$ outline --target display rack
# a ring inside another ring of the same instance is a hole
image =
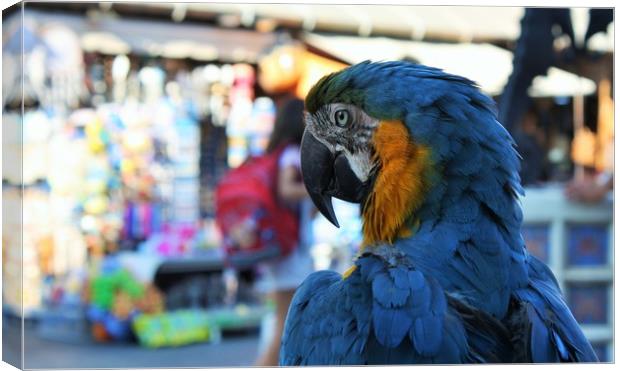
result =
[[[613,362],[613,322],[614,318],[613,297],[613,258],[614,254],[613,235],[613,201],[611,197],[598,204],[592,205],[579,204],[566,200],[562,186],[551,185],[543,188],[528,188],[522,201],[524,218],[522,233],[529,251],[550,266],[556,277],[563,293],[573,314],[582,327],[585,334],[592,344],[601,361]]]

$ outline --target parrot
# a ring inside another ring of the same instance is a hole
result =
[[[523,216],[518,196],[524,195],[519,176],[520,157],[512,137],[498,121],[495,103],[471,80],[431,67],[407,61],[365,61],[324,76],[312,87],[305,99],[305,129],[300,148],[302,179],[316,209],[338,228],[339,224],[332,205],[332,197],[359,204],[362,223],[362,242],[351,267],[342,274],[328,270],[314,272],[298,287],[289,306],[281,341],[279,364],[285,366],[324,365],[598,362],[597,357],[566,303],[554,274],[542,261],[529,254],[520,232]]]

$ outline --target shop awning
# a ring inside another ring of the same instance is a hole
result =
[[[478,83],[482,90],[491,95],[500,95],[512,71],[512,63],[513,55],[511,51],[490,44],[456,43],[433,43],[392,39],[383,37],[369,38],[342,36],[331,36],[313,33],[307,33],[303,39],[311,46],[324,51],[344,61],[352,64],[367,60],[375,61],[408,59],[423,64],[440,68],[450,73],[464,76]],[[596,86],[593,81],[556,68],[551,68],[547,76],[540,76],[535,79],[529,93],[532,97],[588,95],[595,91]]]
[[[387,5],[369,5],[365,4],[347,5],[289,4],[259,4],[191,3],[185,4],[153,3],[143,5],[152,9],[165,9],[169,11],[237,15],[242,23],[251,24],[256,18],[271,19],[281,23],[297,25],[308,31],[346,32],[367,36],[373,34],[380,34],[418,39],[429,38],[457,41],[506,40],[514,40],[518,37],[520,29],[519,23],[524,8],[515,7],[427,6]]]
[[[383,36],[405,38],[416,40],[439,40],[455,42],[485,42],[514,41],[520,36],[520,22],[524,12],[524,7],[496,6],[448,6],[378,5],[366,4],[344,5],[294,4],[208,3],[162,3],[139,4],[144,8],[162,14],[168,13],[173,18],[183,14],[201,15],[250,27],[259,20],[268,20],[281,25],[300,28],[308,32],[327,32],[355,34],[359,36]],[[604,52],[613,52],[613,26],[610,26],[607,33],[598,33],[589,42],[587,46],[589,50]],[[589,21],[588,8],[571,8],[571,16],[573,28],[580,43]]]
[[[42,27],[60,23],[71,29],[79,35],[82,48],[86,51],[95,51],[107,54],[123,54],[132,53],[140,55],[158,56],[172,58],[189,58],[201,61],[219,60],[229,62],[243,62],[256,63],[258,54],[275,42],[275,34],[245,30],[220,28],[197,24],[189,24],[126,18],[114,18],[110,16],[90,17],[25,9],[25,22],[35,22]]]

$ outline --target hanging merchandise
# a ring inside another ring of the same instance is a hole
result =
[[[46,48],[40,37],[37,23],[32,19],[17,17],[11,17],[3,24],[2,65],[3,78],[2,89],[2,99],[3,107],[9,106],[15,109],[21,109],[22,102],[27,108],[36,105],[41,99],[41,94],[45,89],[45,68]]]
[[[2,148],[3,152],[2,169],[2,180],[10,184],[16,185],[21,184],[22,178],[22,162],[14,160],[21,158],[22,154],[23,143],[21,138],[22,136],[21,123],[22,117],[21,113],[10,113],[2,112]]]
[[[193,120],[188,117],[179,117],[175,124],[175,134],[174,138],[171,142],[170,158],[172,163],[174,176],[173,183],[173,197],[170,206],[171,217],[175,222],[186,223],[196,222],[199,218],[199,206],[200,202],[199,185],[199,170],[200,136],[198,124]]]
[[[207,97],[205,110],[205,114],[211,117],[212,122],[216,126],[225,126],[229,115],[230,106],[228,96],[229,90],[232,85],[232,80],[235,80],[233,75],[231,79],[232,69],[231,65],[225,65],[220,68],[217,65],[209,64],[198,70],[201,78],[197,81],[204,81],[205,91]]]
[[[2,292],[4,308],[17,315],[24,309],[24,316],[29,317],[31,311],[37,307],[39,303],[31,300],[30,302],[22,301],[22,297],[23,287],[34,285],[29,281],[22,281],[24,264],[28,257],[32,255],[32,245],[25,245],[22,240],[22,234],[16,233],[9,233],[9,231],[16,231],[22,229],[22,215],[23,211],[22,204],[22,193],[20,188],[11,186],[3,185],[2,193],[3,195],[3,223],[2,246],[2,272],[3,288]],[[30,267],[38,267],[37,256],[29,258]],[[33,293],[36,297],[37,292]]]
[[[52,260],[52,265],[50,270],[44,270],[47,274],[61,275],[80,268],[87,262],[87,246],[86,241],[81,231],[75,224],[72,219],[62,220],[58,219],[54,219],[53,225],[53,238],[50,242],[53,247]],[[52,196],[52,209],[56,208],[53,194]],[[63,204],[61,211],[66,210]]]
[[[87,237],[87,242],[91,252],[95,256],[101,256],[106,253],[117,249],[117,244],[114,238],[118,236],[119,220],[118,212],[119,202],[116,192],[119,180],[114,170],[109,154],[114,136],[110,130],[110,121],[103,116],[106,110],[99,109],[84,123],[84,132],[89,151],[85,156],[86,160],[86,166],[83,174],[85,182],[81,202],[82,215],[80,224]]]
[[[148,66],[142,68],[138,74],[138,77],[142,86],[143,102],[150,103],[158,101],[164,93],[164,89],[165,71],[156,66]]]
[[[40,28],[41,38],[46,47],[45,74],[49,83],[42,96],[41,103],[47,107],[55,107],[56,109],[63,110],[67,108],[77,108],[85,93],[84,84],[84,59],[78,35],[68,27],[60,23],[46,24]]]
[[[84,174],[86,170],[86,155],[88,150],[86,141],[82,138],[74,137],[70,134],[64,133],[57,133],[51,138],[50,142],[49,165],[46,178],[50,185],[53,192],[58,195],[68,197],[72,199],[76,198],[83,189],[84,178]]]
[[[86,85],[89,93],[90,99],[89,103],[96,107],[102,104],[106,101],[106,97],[108,89],[105,80],[104,64],[101,56],[93,54],[86,54],[85,59],[88,67],[87,68]]]
[[[52,259],[54,264],[48,274],[61,275],[82,266],[86,262],[87,248],[86,241],[80,229],[80,220],[77,211],[83,203],[87,194],[99,191],[100,185],[96,182],[89,182],[87,176],[89,160],[89,148],[82,129],[85,122],[94,117],[94,110],[78,110],[67,119],[55,114],[50,117],[50,122],[53,132],[48,141],[48,159],[45,177],[49,185],[50,215],[52,222],[54,253]]]
[[[119,166],[121,175],[123,195],[125,200],[123,204],[123,219],[121,237],[132,248],[138,243],[149,237],[153,233],[159,230],[164,218],[161,204],[157,201],[158,197],[155,184],[158,184],[157,171],[153,171],[156,153],[155,148],[155,140],[152,134],[152,127],[149,116],[140,116],[140,108],[124,110],[123,114],[126,124],[119,134],[121,143],[118,152],[122,154],[119,158]]]
[[[274,102],[269,97],[259,97],[254,102],[252,114],[250,121],[249,134],[249,149],[250,155],[255,156],[263,154],[266,150],[271,132],[272,132],[275,120],[276,110]]]
[[[112,65],[112,72],[113,88],[113,101],[120,103],[126,98],[127,94],[127,81],[128,75],[130,71],[130,62],[129,58],[125,55],[119,55],[114,58]]]
[[[3,299],[6,307],[17,315],[21,315],[22,311],[25,317],[29,318],[36,315],[41,308],[42,300],[42,280],[44,276],[53,266],[54,251],[55,247],[52,238],[52,224],[49,197],[49,190],[45,184],[26,187],[23,191],[20,187],[3,186],[3,209],[11,212],[5,213],[3,223]],[[10,232],[23,230],[29,233],[17,234]]]
[[[250,65],[244,64],[237,64],[233,66],[234,76],[234,82],[230,92],[230,99],[231,109],[227,124],[227,134],[229,138],[228,145],[228,163],[230,167],[236,167],[240,165],[249,154],[248,141],[250,122],[253,106],[253,87],[255,79],[253,69]]]
[[[127,240],[144,240],[161,229],[163,214],[161,205],[153,202],[127,202],[125,205],[123,217],[123,227],[121,237]]]
[[[191,86],[191,94],[190,99],[195,103],[198,117],[205,117],[209,115],[211,110],[210,104],[211,96],[211,85],[219,80],[220,69],[216,65],[210,64],[211,65],[199,66],[192,70],[189,78]]]
[[[47,170],[49,164],[48,159],[49,141],[52,131],[51,123],[48,119],[47,115],[40,109],[35,111],[26,111],[23,117],[22,138],[23,138],[22,159],[22,178],[23,184],[27,185],[32,184],[36,181],[45,179]]]

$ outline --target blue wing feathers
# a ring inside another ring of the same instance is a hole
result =
[[[598,362],[597,358],[590,344],[585,337],[561,295],[557,282],[548,268],[535,258],[531,256],[528,262],[531,280],[528,286],[515,292],[515,296],[528,305],[528,318],[532,324],[531,342],[533,361],[538,362],[577,361],[582,362]]]
[[[393,266],[375,256],[361,256],[357,261],[358,268],[346,280],[337,275],[321,272],[311,275],[300,287],[296,293],[290,308],[283,337],[280,359],[282,365],[315,364],[364,364],[385,363],[460,363],[468,360],[477,361],[477,352],[467,340],[468,334],[456,309],[448,303],[443,287],[433,278],[407,264]]]

